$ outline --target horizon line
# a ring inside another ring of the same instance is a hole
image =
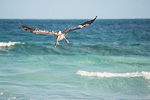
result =
[[[1,19],[11,19],[14,20],[12,19],[17,20],[80,20],[93,19],[91,18],[0,18]],[[113,19],[111,20],[115,19],[113,20],[118,19],[150,19],[150,18],[137,18],[133,17],[135,18],[132,17],[130,18],[97,18],[98,20],[101,19],[105,19],[103,20],[107,19],[105,20],[109,19],[107,20],[111,19],[109,20]]]

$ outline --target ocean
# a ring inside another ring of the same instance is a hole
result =
[[[98,19],[93,23],[91,25],[79,30],[76,30],[69,33],[66,38],[71,42],[68,45],[64,40],[60,41],[60,45],[55,48],[56,37],[47,35],[38,35],[30,33],[24,30],[18,25],[18,20],[24,25],[28,26],[32,28],[37,28],[50,31],[54,30],[57,31],[76,26],[88,20],[69,19],[63,20],[52,20],[42,19],[44,20],[36,19],[0,19],[0,100],[150,100],[150,19]]]

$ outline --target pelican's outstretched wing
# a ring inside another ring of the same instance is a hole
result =
[[[85,22],[81,24],[76,27],[71,28],[67,29],[64,30],[63,33],[67,33],[66,34],[71,31],[84,28],[85,27],[89,25],[94,22],[97,17],[97,15],[95,18],[89,21]]]
[[[19,21],[18,23],[23,29],[32,33],[39,34],[45,34],[49,35],[58,36],[57,32],[56,31],[48,32],[50,31],[41,30],[37,28],[33,29],[29,27],[25,26],[23,26]]]

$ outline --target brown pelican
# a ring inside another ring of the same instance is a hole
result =
[[[72,31],[74,30],[81,29],[89,25],[94,22],[97,17],[97,15],[95,18],[89,21],[83,22],[85,23],[80,24],[77,26],[72,28],[66,29],[65,28],[63,32],[59,31],[58,34],[56,31],[48,32],[50,31],[41,30],[37,28],[33,29],[29,27],[25,26],[24,26],[19,22],[18,21],[19,24],[23,29],[32,33],[39,34],[44,34],[56,36],[57,38],[55,45],[55,48],[58,44],[59,46],[59,41],[63,40],[64,38],[67,44],[68,43],[70,42],[66,39],[67,34]]]

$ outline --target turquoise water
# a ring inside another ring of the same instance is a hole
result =
[[[34,28],[35,27],[46,30],[55,30],[57,31],[62,30],[65,28],[73,27],[87,20],[2,20],[1,18],[0,23],[0,100],[67,100],[65,99],[74,100],[74,99],[97,100],[149,100],[150,96],[150,20],[148,19],[122,20],[97,20],[91,25],[83,29],[74,31],[68,34],[67,39],[71,42],[67,45],[65,41],[61,41],[59,46],[56,49],[54,46],[56,39],[55,37],[46,35],[40,35],[32,34],[28,32],[23,30],[17,23],[19,21],[23,24]]]

